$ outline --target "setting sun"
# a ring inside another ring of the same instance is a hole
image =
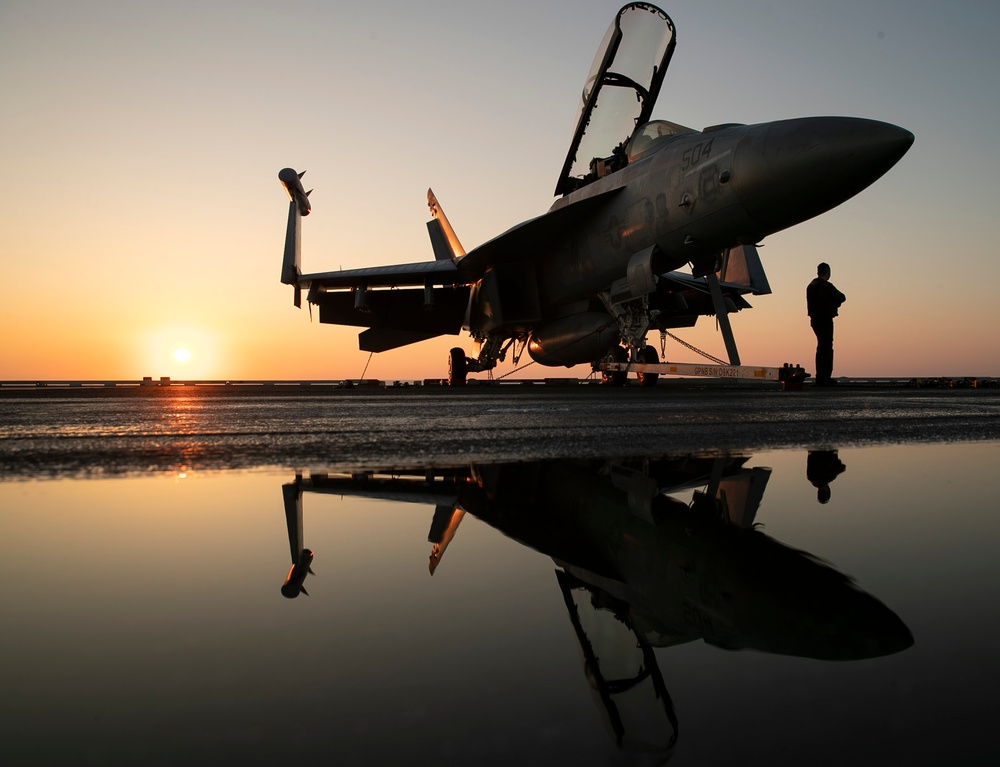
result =
[[[137,367],[140,376],[169,377],[185,380],[201,380],[214,379],[226,374],[219,355],[219,340],[213,331],[194,324],[170,324],[158,328],[138,329],[135,335]]]

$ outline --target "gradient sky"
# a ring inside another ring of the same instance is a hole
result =
[[[357,349],[357,329],[320,325],[292,306],[292,289],[278,283],[287,201],[275,175],[285,165],[306,170],[314,212],[303,224],[305,271],[430,260],[425,189],[433,188],[467,249],[548,208],[568,143],[581,87],[598,44],[621,3],[593,0],[338,3],[298,0],[272,2],[4,0],[0,13],[0,379],[275,378],[357,378],[369,357]],[[661,4],[677,25],[678,46],[654,115],[694,127],[828,114],[874,118],[901,125],[916,135],[914,147],[885,177],[837,210],[766,239],[760,252],[774,292],[732,319],[744,363],[766,365],[799,362],[811,370],[815,344],[805,314],[804,289],[822,259],[832,264],[832,280],[848,297],[837,326],[835,375],[1000,375],[1000,258],[997,251],[1000,101],[1000,5],[993,0],[846,0],[842,2],[680,0]],[[472,340],[451,336],[374,356],[365,375],[389,380],[444,376],[448,347]],[[681,336],[721,356],[725,350],[710,318]],[[536,366],[524,372],[533,377],[565,373]],[[177,347],[191,349],[188,363],[172,359]],[[669,359],[695,361],[688,353],[668,348]]]

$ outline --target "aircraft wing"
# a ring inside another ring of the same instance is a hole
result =
[[[429,472],[393,472],[387,475],[364,474],[333,476],[318,474],[307,477],[297,476],[295,482],[283,486],[287,517],[290,499],[299,516],[298,523],[301,530],[301,497],[304,492],[386,500],[396,503],[412,503],[435,506],[435,511],[427,541],[433,544],[429,560],[429,572],[433,575],[465,514],[461,504],[461,497],[469,487],[469,471],[457,469],[453,470],[438,470],[436,477]],[[289,522],[290,540],[293,535],[291,522]],[[293,547],[293,562],[296,553]]]
[[[302,275],[298,278],[299,284],[308,282],[330,289],[348,289],[364,285],[371,287],[392,287],[432,285],[471,285],[480,279],[490,266],[509,260],[522,260],[526,252],[543,252],[577,223],[589,218],[610,199],[623,190],[619,187],[580,200],[521,223],[477,247],[459,258],[407,264],[380,266]]]
[[[297,477],[295,483],[285,486],[295,488],[297,492],[386,500],[398,503],[410,503],[437,506],[457,506],[462,489],[469,483],[469,469],[437,470],[432,480],[428,481],[428,472],[423,470],[395,470],[390,473],[339,475],[316,474],[306,477]]]
[[[320,323],[368,328],[358,335],[361,351],[382,352],[444,335],[458,335],[465,323],[473,287],[492,266],[534,254],[544,255],[570,229],[595,215],[621,187],[589,195],[570,204],[557,202],[549,212],[518,225],[466,254],[432,191],[428,190],[428,201],[432,215],[428,228],[436,260],[303,274],[300,267],[301,219],[312,209],[301,183],[301,174],[287,167],[278,174],[290,200],[281,281],[294,287],[294,304],[301,306],[301,290],[308,290],[308,302],[318,307]]]
[[[434,285],[446,285],[467,284],[467,276],[459,272],[457,260],[437,261],[367,267],[299,275],[298,282],[329,289],[350,289],[364,285],[368,287],[392,287]]]
[[[479,279],[489,266],[509,260],[522,260],[526,253],[543,253],[555,242],[565,237],[566,231],[571,229],[578,223],[593,217],[598,210],[606,204],[609,199],[619,194],[624,187],[618,187],[577,201],[569,205],[551,208],[547,213],[519,224],[493,239],[475,248],[459,261],[458,270]]]

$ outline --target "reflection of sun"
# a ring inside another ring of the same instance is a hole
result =
[[[186,348],[181,347],[174,350],[173,355],[174,360],[178,362],[183,363],[189,361],[191,357],[190,351]]]

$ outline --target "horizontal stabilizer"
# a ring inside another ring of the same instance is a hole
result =
[[[379,353],[444,335],[446,333],[432,330],[426,331],[419,331],[379,328],[371,328],[359,333],[359,350],[364,351]]]
[[[423,288],[404,288],[389,290],[347,291],[322,291],[315,294],[311,301],[319,307],[319,321],[323,324],[333,324],[375,328],[417,334],[421,340],[447,334],[457,334],[461,331],[471,288],[463,287],[444,287],[427,290]]]

